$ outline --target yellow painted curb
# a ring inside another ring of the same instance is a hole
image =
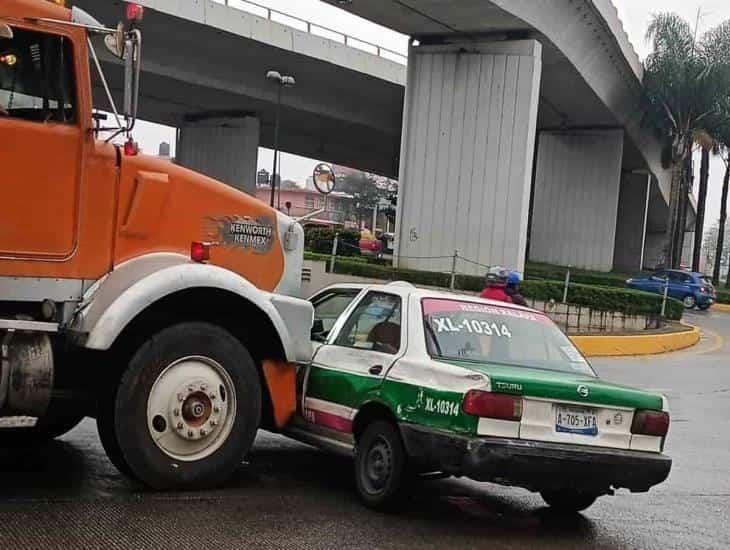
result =
[[[723,304],[717,303],[712,305],[711,310],[713,311],[725,313],[730,313],[730,304]]]
[[[586,357],[648,355],[657,354],[680,350],[693,346],[700,341],[700,330],[695,327],[689,327],[687,331],[661,334],[618,336],[609,335],[603,336],[572,336],[571,339]]]

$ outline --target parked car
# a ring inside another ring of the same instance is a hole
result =
[[[371,231],[365,229],[361,231],[361,237],[359,243],[360,252],[362,256],[371,257],[379,257],[383,251],[383,243],[378,239],[375,236]]]
[[[660,294],[664,293],[666,287],[668,284],[668,296],[682,301],[687,309],[697,307],[705,311],[716,301],[716,293],[710,278],[701,273],[678,270],[671,270],[667,269],[648,274],[643,274],[629,279],[625,282],[629,288]]]
[[[356,487],[364,504],[377,509],[394,508],[412,475],[433,472],[522,487],[540,493],[547,504],[561,511],[577,512],[620,487],[643,493],[667,478],[673,461],[662,452],[670,423],[666,398],[659,394],[613,384],[599,379],[583,355],[544,313],[475,297],[415,288],[407,282],[382,285],[337,285],[326,288],[311,298],[315,311],[312,360],[298,372],[298,412],[286,433],[294,438],[332,452],[354,457]]]

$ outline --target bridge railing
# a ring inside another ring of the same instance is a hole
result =
[[[330,28],[315,22],[309,21],[248,0],[213,0],[232,8],[247,12],[310,34],[333,40],[340,43],[403,65],[407,65],[407,55],[398,52],[364,40],[360,39]]]

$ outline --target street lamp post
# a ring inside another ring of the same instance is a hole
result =
[[[270,205],[273,209],[276,193],[276,182],[279,151],[279,134],[281,106],[282,92],[283,88],[293,87],[296,83],[294,76],[282,75],[279,71],[267,71],[266,78],[277,84],[277,99],[274,134],[274,152],[273,167],[271,179],[271,188]]]

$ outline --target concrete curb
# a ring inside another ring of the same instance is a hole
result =
[[[712,305],[713,306],[709,309],[712,311],[724,313],[730,313],[730,304],[723,304],[717,303]]]
[[[700,339],[700,330],[695,327],[688,327],[686,331],[663,334],[620,336],[572,336],[571,339],[586,357],[629,356],[659,354],[684,349],[696,345]]]

